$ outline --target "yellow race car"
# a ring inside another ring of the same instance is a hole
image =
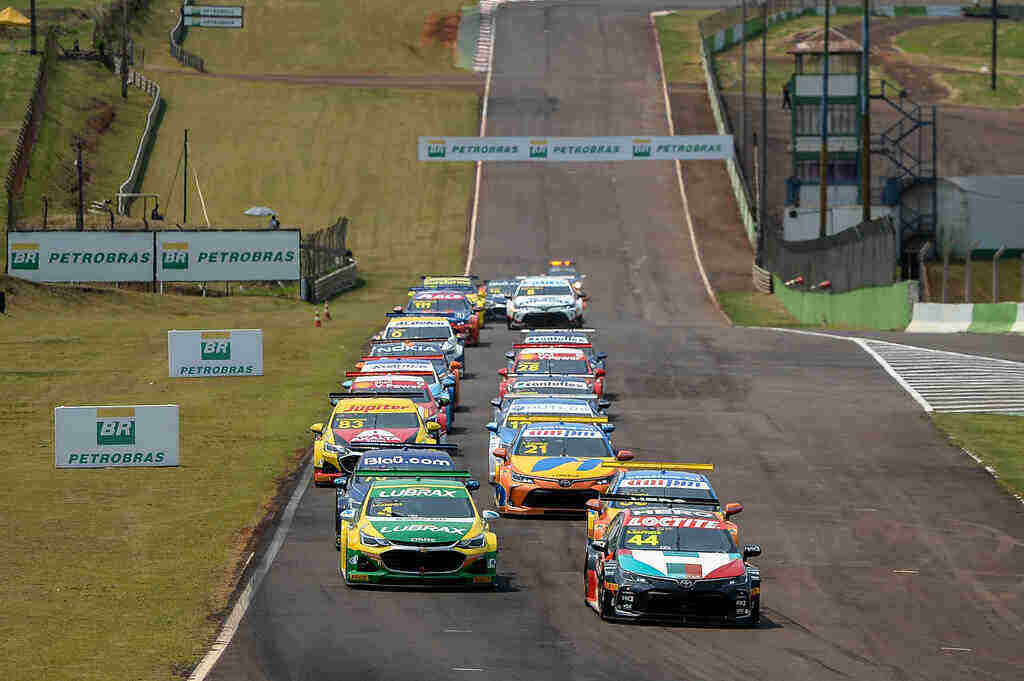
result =
[[[352,469],[353,460],[346,461],[346,457],[358,457],[352,450],[364,450],[380,444],[437,444],[442,426],[434,421],[424,422],[415,404],[411,399],[399,398],[351,398],[339,400],[331,413],[329,427],[321,422],[313,424],[310,428],[314,435],[313,467],[315,486],[330,486],[339,477]]]
[[[440,585],[494,586],[498,548],[496,535],[490,531],[488,521],[498,516],[492,511],[479,512],[461,475],[468,478],[469,473],[462,471],[418,472],[412,471],[377,471],[362,503],[358,507],[340,511],[339,571],[347,584]]]

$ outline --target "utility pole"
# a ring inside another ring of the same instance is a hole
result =
[[[863,45],[862,68],[863,73],[862,114],[862,198],[863,211],[862,221],[867,222],[872,219],[871,202],[871,159],[870,138],[871,134],[870,113],[871,106],[870,87],[870,4],[869,0],[863,0]]]
[[[128,0],[122,0],[123,4],[123,22],[121,60],[121,93],[123,99],[127,99],[128,79],[127,44],[128,40],[127,36],[128,18]]]
[[[820,164],[820,220],[819,237],[824,238],[827,234],[828,202],[827,196],[828,184],[828,127],[829,63],[830,59],[829,50],[830,15],[831,4],[830,0],[825,0],[825,19],[822,91],[821,114],[821,141]]]
[[[76,137],[75,143],[77,150],[76,164],[77,168],[77,183],[78,197],[76,219],[76,228],[80,231],[84,230],[84,194],[83,190],[84,180],[82,149],[83,145],[80,137]]]
[[[37,52],[37,34],[36,19],[37,21],[36,12],[36,0],[31,0],[30,9],[30,24],[31,46],[30,52],[34,56]]]
[[[997,42],[998,8],[998,0],[992,0],[992,46],[991,69],[991,88],[993,91],[997,89]]]
[[[767,226],[766,203],[767,163],[767,150],[769,138],[767,127],[767,87],[766,68],[768,16],[767,11],[767,0],[763,0],[762,5],[762,35],[761,58],[762,63],[761,76],[761,137],[759,149],[759,182],[760,188],[758,202],[758,227],[763,240]]]
[[[182,224],[187,225],[187,206],[188,184],[188,129],[185,129],[184,144],[184,176],[183,180],[184,191],[183,195],[184,199],[183,217]]]
[[[747,84],[746,80],[747,66],[746,26],[747,18],[747,0],[742,0],[742,13],[740,37],[741,43],[741,97],[739,131],[740,146],[740,164],[743,174],[746,175],[748,171],[747,159],[748,155],[747,142]]]

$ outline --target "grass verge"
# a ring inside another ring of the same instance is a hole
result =
[[[16,40],[12,46],[9,42],[0,53],[0,81],[4,84],[0,91],[0,180],[6,178],[8,170],[28,104],[31,98],[36,75],[41,57],[22,53],[28,44],[28,40]],[[6,230],[7,208],[7,193],[0,185],[0,231]]]
[[[950,263],[947,284],[946,303],[991,303],[993,285],[991,260],[986,261],[976,260],[971,263],[971,301],[965,301],[964,294],[965,269],[963,261]],[[1005,258],[1000,260],[999,275],[999,301],[1022,301],[1021,278],[1021,261],[1017,258]],[[933,262],[928,264],[928,280],[931,297],[930,302],[942,302],[942,262]]]
[[[739,292],[719,291],[717,295],[722,308],[734,324],[741,326],[794,327],[803,325],[790,314],[775,295],[756,292]]]
[[[85,192],[86,208],[91,200],[113,199],[120,185],[128,175],[152,101],[148,94],[130,87],[127,99],[121,99],[120,80],[100,65],[90,62],[59,62],[48,84],[47,105],[40,132],[32,152],[31,177],[26,183],[24,199],[19,210],[19,225],[41,222],[44,195],[50,199],[49,214],[73,213],[77,204],[74,140],[79,135],[84,141]]]
[[[899,34],[894,40],[895,44],[916,62],[945,66],[957,66],[975,71],[982,66],[989,66],[991,62],[991,20],[967,20],[921,26]],[[1024,25],[1014,21],[1000,21],[998,25],[998,67],[1000,71],[1024,73]]]
[[[972,72],[948,72],[936,73],[935,78],[947,86],[951,93],[945,102],[969,106],[1016,109],[1024,106],[1024,77],[997,75],[997,89],[993,91],[991,87],[991,77],[990,73]]]
[[[662,49],[667,83],[688,83],[703,82],[704,78],[700,55],[700,35],[698,21],[715,12],[712,9],[702,11],[683,11],[656,17],[655,23]]]
[[[1012,493],[1018,495],[1024,494],[1024,458],[1020,450],[1020,443],[1024,437],[1024,418],[1016,415],[990,414],[932,414],[933,420],[955,443],[981,459],[984,464],[995,469],[1000,484]]]
[[[284,224],[314,230],[323,228],[342,214],[352,217],[351,246],[358,255],[377,248],[434,251],[441,240],[438,226],[466,213],[465,189],[472,181],[472,164],[427,164],[416,161],[416,138],[422,134],[472,135],[477,128],[477,98],[467,93],[366,90],[340,87],[235,81],[179,74],[161,74],[160,81],[168,106],[141,191],[159,193],[168,221],[181,222],[183,205],[181,154],[184,128],[190,129],[189,218],[193,223],[201,221],[201,208],[193,174],[198,173],[210,219],[216,225],[255,226],[265,224],[266,219],[246,217],[242,212],[254,205],[268,205],[278,212]],[[244,102],[245,106],[224,106],[224,102]],[[397,226],[403,230],[400,238],[394,239]]]

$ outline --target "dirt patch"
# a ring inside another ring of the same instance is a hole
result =
[[[447,48],[454,48],[457,43],[459,25],[461,20],[461,15],[457,13],[453,14],[446,14],[436,13],[429,16],[424,23],[422,34],[422,46],[440,45]]]

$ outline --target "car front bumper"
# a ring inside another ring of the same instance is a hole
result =
[[[423,586],[432,585],[487,586],[494,584],[497,574],[497,551],[478,550],[480,551],[452,549],[420,551],[412,547],[382,547],[379,551],[360,549],[347,549],[338,560],[347,561],[346,577],[349,583],[358,584]],[[396,553],[405,554],[401,556],[387,555]],[[459,554],[461,558],[448,554]]]
[[[619,585],[613,600],[613,608],[615,616],[623,619],[676,621],[700,623],[743,624],[749,623],[753,615],[755,603],[759,603],[759,587],[752,589],[746,584],[728,586],[728,580],[693,580],[690,586],[685,586],[685,580],[646,578],[649,583],[633,582]]]

